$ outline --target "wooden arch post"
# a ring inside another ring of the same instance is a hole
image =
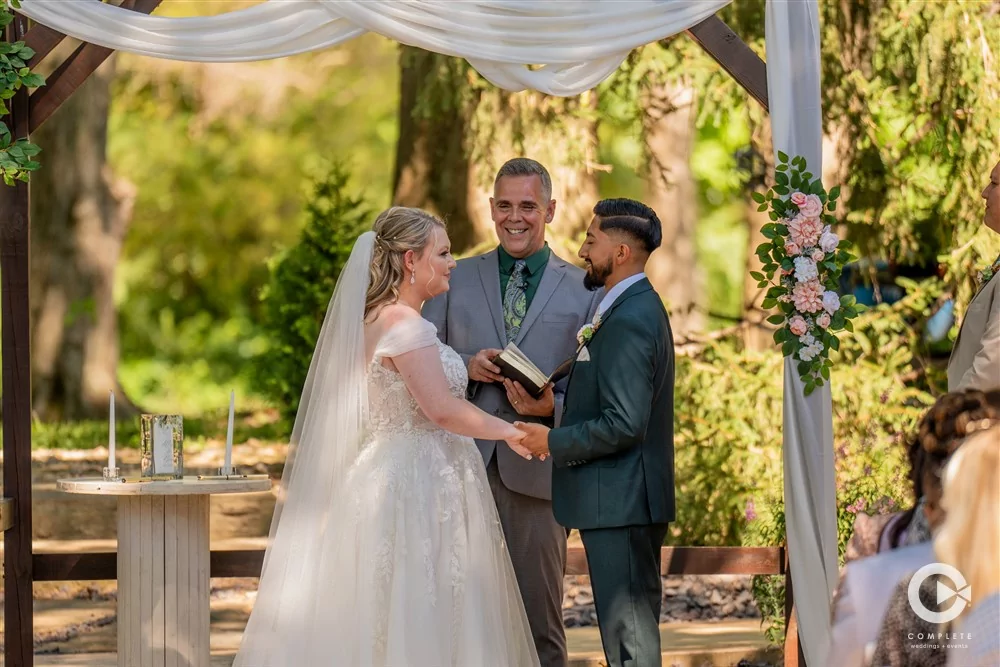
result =
[[[4,497],[0,502],[0,519],[4,532],[4,656],[7,667],[31,667],[33,663],[33,582],[116,578],[115,553],[36,554],[32,553],[31,424],[29,263],[30,216],[28,184],[18,183],[14,187],[0,186],[0,312],[2,381],[3,485]],[[664,547],[663,574],[709,574],[716,573],[786,575],[786,627],[785,666],[805,665],[794,626],[790,573],[785,547],[744,548]],[[22,88],[11,101],[8,123],[15,138],[26,138],[49,118],[114,51],[105,47],[84,43],[74,50],[50,75],[46,86],[30,94]],[[766,63],[716,15],[690,28],[687,33],[759,103],[768,110]],[[36,52],[28,66],[35,65],[52,52],[66,36],[41,24],[29,26],[26,18],[18,14],[6,31],[6,41],[24,41]],[[212,577],[259,577],[263,556],[262,550],[212,551],[210,566]],[[162,0],[121,0],[120,6],[149,15]],[[569,560],[570,573],[585,573],[586,563],[582,553],[573,553]]]

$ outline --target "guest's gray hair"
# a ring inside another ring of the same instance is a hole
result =
[[[529,158],[520,157],[509,160],[501,166],[496,175],[494,183],[494,188],[502,177],[512,177],[537,176],[541,179],[543,199],[547,200],[551,200],[552,194],[552,182],[549,173],[543,165],[536,161]]]

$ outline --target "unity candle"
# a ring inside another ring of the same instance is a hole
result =
[[[116,480],[120,478],[119,470],[116,466],[115,457],[116,432],[115,425],[115,409],[114,394],[111,390],[110,395],[109,409],[108,464],[103,470],[103,475],[106,480]]]
[[[116,440],[115,417],[115,404],[113,391],[110,392],[109,417],[109,448],[108,469],[115,469],[115,454]]]

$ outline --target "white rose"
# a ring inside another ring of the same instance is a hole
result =
[[[810,257],[801,256],[794,259],[795,273],[796,281],[803,282],[816,278],[818,275],[816,262]]]
[[[839,296],[836,292],[828,290],[824,292],[822,299],[823,306],[826,311],[832,315],[835,314],[840,307],[840,300]]]
[[[839,237],[832,232],[826,231],[821,236],[819,242],[820,248],[826,253],[833,252],[837,247],[839,243]]]

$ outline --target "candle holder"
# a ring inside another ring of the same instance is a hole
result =
[[[103,479],[106,481],[122,481],[120,467],[104,467],[102,471],[103,473]]]
[[[140,420],[140,442],[141,464],[140,476],[145,478],[164,479],[180,479],[183,475],[183,418],[179,415],[164,415],[142,414]]]

